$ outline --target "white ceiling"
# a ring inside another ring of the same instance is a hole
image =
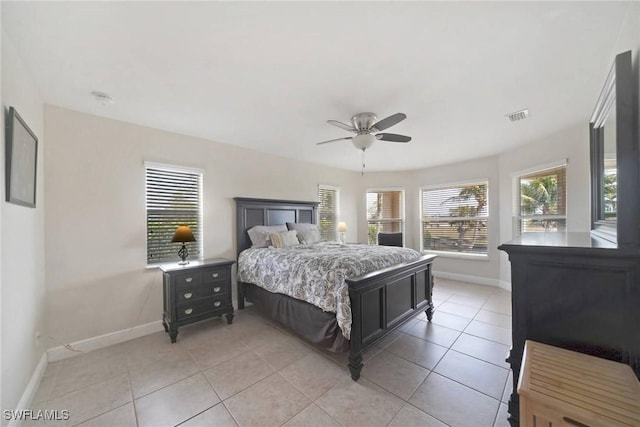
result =
[[[177,2],[2,2],[2,26],[35,79],[46,103],[106,117],[341,168],[360,170],[360,154],[347,140],[316,147],[318,141],[351,135],[326,123],[327,118],[347,122],[354,113],[372,111],[380,118],[402,111],[409,118],[386,131],[413,136],[411,144],[377,143],[367,152],[367,171],[416,169],[491,155],[580,123],[585,126],[611,62],[613,48],[629,2]],[[104,91],[116,99],[114,105],[102,106],[91,97],[90,91]],[[530,119],[511,124],[504,114],[529,107]]]

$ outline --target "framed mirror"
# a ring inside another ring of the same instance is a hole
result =
[[[637,247],[640,242],[640,226],[639,216],[640,198],[638,190],[639,168],[639,157],[637,135],[637,116],[635,112],[636,107],[637,89],[633,77],[631,50],[617,55],[600,94],[590,121],[591,189],[591,204],[592,234],[618,244],[619,247]]]

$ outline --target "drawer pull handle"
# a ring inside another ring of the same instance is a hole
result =
[[[221,304],[221,302],[220,301],[216,301],[214,304],[215,307],[219,307]]]
[[[213,278],[217,278],[219,277],[219,273],[217,272],[215,273],[213,273],[212,276]]]
[[[589,427],[589,426],[573,419],[565,416],[564,418],[563,416],[563,421],[569,424],[574,425],[578,427]]]
[[[220,292],[221,288],[222,287],[216,287],[212,289],[214,290],[213,291],[216,293]]]
[[[192,313],[194,311],[190,308],[188,309],[187,309],[183,312],[186,312],[184,313],[188,315]]]
[[[185,299],[190,299],[192,297],[192,293],[185,293],[184,295]]]
[[[185,279],[185,282],[190,283],[191,283],[193,279],[190,277],[189,277]]]

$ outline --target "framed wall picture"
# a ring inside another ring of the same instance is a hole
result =
[[[36,208],[36,184],[38,139],[18,113],[14,107],[10,107],[7,122],[6,147],[6,201],[16,204]]]

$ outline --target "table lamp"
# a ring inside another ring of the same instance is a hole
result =
[[[343,244],[345,243],[345,234],[347,230],[347,227],[345,222],[339,222],[338,227],[338,231],[340,234],[340,243]]]
[[[189,226],[179,226],[176,230],[171,242],[174,243],[178,242],[183,244],[178,252],[179,257],[183,260],[178,264],[185,265],[189,262],[185,260],[188,256],[188,250],[185,244],[187,242],[196,242],[195,238]]]

